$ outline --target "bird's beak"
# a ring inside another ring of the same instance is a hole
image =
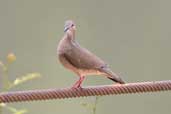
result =
[[[66,27],[64,28],[64,32],[65,32],[70,28]]]

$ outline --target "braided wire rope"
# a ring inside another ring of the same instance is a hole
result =
[[[171,80],[168,80],[164,81],[159,81],[145,82],[129,83],[120,85],[120,84],[107,85],[95,86],[89,86],[81,88],[70,88],[56,89],[32,90],[24,91],[8,92],[0,93],[0,103],[7,103],[16,102],[31,101],[40,100],[59,99],[71,98],[82,97],[93,96],[112,95],[122,94],[137,93],[149,92],[164,91],[171,90]]]

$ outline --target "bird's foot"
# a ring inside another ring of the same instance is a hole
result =
[[[79,81],[77,81],[72,87],[72,89],[74,89],[83,88],[81,86],[81,82]]]
[[[80,86],[73,86],[70,88],[75,89],[82,89],[82,87]]]
[[[73,89],[77,89],[80,88],[78,89],[82,88],[81,85],[84,79],[83,75],[81,78],[80,76],[80,78],[72,87]]]

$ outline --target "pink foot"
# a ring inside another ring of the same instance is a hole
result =
[[[83,88],[79,85],[75,85],[75,83],[72,87],[72,89]]]
[[[72,86],[73,89],[80,88],[81,88],[81,85],[85,77],[84,76],[80,76],[79,80]]]

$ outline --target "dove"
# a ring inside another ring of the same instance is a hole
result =
[[[60,41],[57,48],[57,52],[58,58],[60,62],[63,66],[76,74],[79,78],[72,87],[75,88],[81,88],[81,85],[86,76],[91,75],[100,75],[104,76],[113,81],[120,84],[124,84],[125,83],[118,75],[114,73],[104,61],[94,54],[85,48],[80,46],[80,45],[76,40],[75,36],[76,30],[76,24],[71,20],[67,20],[64,25],[64,35]]]

